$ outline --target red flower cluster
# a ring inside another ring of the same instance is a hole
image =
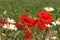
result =
[[[43,12],[38,12],[38,18],[41,20],[37,20],[33,18],[29,18],[27,14],[23,14],[20,18],[19,16],[19,20],[20,20],[29,27],[35,27],[38,23],[38,28],[41,30],[47,29],[46,28],[45,24],[48,24],[52,22],[52,17],[50,13],[46,11]],[[42,23],[44,26],[41,26]]]
[[[52,17],[50,13],[46,11],[42,12],[38,12],[38,16],[39,20],[38,19],[30,18],[27,14],[23,14],[20,18],[19,16],[19,20],[20,20],[24,23],[22,24],[26,24],[26,26],[29,26],[27,28],[23,27],[22,26],[22,30],[24,30],[25,34],[25,40],[31,40],[32,31],[31,33],[31,31],[29,32],[28,28],[32,27],[35,27],[37,25],[40,30],[42,31],[46,29],[46,25],[44,24],[48,24],[52,22]],[[18,29],[20,25],[20,24],[21,23],[16,22],[15,24],[17,27]]]
[[[48,24],[52,22],[52,17],[50,13],[46,11],[42,12],[38,12],[38,16],[40,20],[38,22],[38,28],[42,31],[46,29],[46,25],[44,24]]]

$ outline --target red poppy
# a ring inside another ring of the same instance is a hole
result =
[[[18,22],[16,22],[15,25],[18,29],[23,25]]]
[[[29,18],[27,14],[23,14],[20,18],[19,16],[19,20],[21,20],[24,24],[29,25],[33,25],[31,23],[31,19]]]
[[[46,29],[46,28],[45,24],[40,21],[38,23],[38,28],[42,31]]]
[[[27,14],[23,14],[20,18],[19,16],[19,20],[20,20],[29,27],[35,27],[37,23],[37,20],[33,18],[29,18]]]
[[[38,16],[41,21],[47,24],[52,22],[52,17],[50,13],[46,11],[42,12],[38,12]]]
[[[31,20],[33,28],[34,27],[37,25],[38,22],[39,21],[33,18]]]

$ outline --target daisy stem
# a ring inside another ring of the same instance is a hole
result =
[[[15,37],[12,39],[15,40],[16,37],[20,32],[19,30],[15,35]]]

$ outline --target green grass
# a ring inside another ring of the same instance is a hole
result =
[[[33,17],[36,17],[37,15],[36,16],[37,12],[45,10],[44,9],[44,7],[51,7],[55,8],[55,11],[52,13],[54,17],[54,14],[59,14],[60,14],[60,0],[0,0],[0,14],[2,15],[4,11],[8,11],[7,12],[6,16],[3,17],[8,17],[12,18],[16,20],[16,18],[17,18],[24,13],[28,13],[27,14]],[[58,15],[55,16],[56,17]],[[60,17],[59,15],[58,17]]]

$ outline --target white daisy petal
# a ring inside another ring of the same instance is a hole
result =
[[[18,29],[14,26],[16,25],[10,24],[10,28],[14,30],[16,30]]]
[[[46,24],[47,27],[50,27],[50,24]]]
[[[56,22],[52,22],[53,25],[56,26]]]
[[[8,12],[6,11],[5,10],[3,14],[6,14]]]
[[[7,18],[7,21],[10,22],[10,18]]]
[[[13,19],[10,20],[15,21]]]
[[[5,24],[1,27],[6,28],[7,28],[7,25]]]
[[[7,17],[7,21],[10,23],[15,23],[15,20],[8,18]]]
[[[53,27],[53,26],[49,24],[44,24],[48,27]]]
[[[50,11],[54,11],[55,10],[51,7],[50,6]]]
[[[60,25],[60,22],[58,21],[55,22],[57,23],[55,24]]]
[[[54,11],[54,8],[50,7],[45,7],[44,10],[47,11]]]

